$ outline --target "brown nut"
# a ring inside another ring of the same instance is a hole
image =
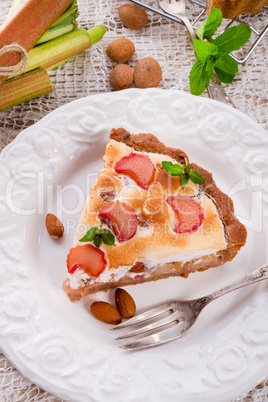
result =
[[[129,293],[123,289],[119,288],[117,288],[115,292],[115,299],[117,308],[119,312],[123,318],[130,318],[134,315],[136,311],[136,307],[135,303],[133,299]]]
[[[146,270],[146,266],[141,262],[137,261],[139,262],[137,262],[132,266],[130,270],[131,272],[140,273],[145,271]]]
[[[118,10],[119,17],[125,27],[135,30],[139,29],[143,27],[147,24],[148,20],[148,17],[146,11],[141,7],[137,5],[133,4],[129,3],[131,4],[125,4],[119,7]]]
[[[122,319],[118,311],[115,307],[108,303],[103,301],[97,301],[92,304],[90,308],[91,308],[91,312],[95,317],[96,318],[101,321],[112,325],[116,325],[120,323],[121,323]]]
[[[135,48],[133,42],[126,38],[120,38],[113,41],[107,46],[106,50],[106,54],[114,61],[118,63],[121,63],[126,62],[131,59],[135,52]]]
[[[128,65],[123,64],[119,64],[115,66],[111,72],[110,77],[110,83],[112,87],[116,90],[120,90],[129,88],[131,85],[133,81],[133,73],[131,69]]]
[[[100,196],[105,202],[109,202],[114,200],[116,196],[116,194],[115,190],[109,188],[105,188],[100,191]]]
[[[151,57],[147,57],[147,58],[142,59],[137,62],[134,68],[134,82],[136,87],[139,88],[146,88],[157,87],[159,84],[162,78],[162,72],[161,68],[159,64],[155,59]]]
[[[138,223],[138,224],[140,227],[147,228],[147,230],[150,226],[150,224],[149,220],[140,215],[138,215],[136,216]]]
[[[45,223],[48,232],[53,238],[58,239],[62,237],[64,232],[64,227],[60,220],[53,214],[49,213],[50,214],[47,214]]]

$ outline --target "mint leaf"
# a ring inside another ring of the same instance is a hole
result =
[[[193,42],[194,47],[197,58],[202,61],[206,61],[209,56],[212,55],[216,55],[218,52],[218,48],[215,44],[208,42],[201,41],[196,39],[194,39]]]
[[[176,176],[181,176],[181,187],[183,190],[186,184],[187,184],[189,180],[193,181],[195,183],[203,183],[206,181],[205,180],[199,172],[195,171],[191,171],[191,167],[190,163],[185,162],[188,164],[184,167],[179,170],[181,171],[176,174],[174,174],[174,169],[173,168],[181,165],[174,164],[174,166],[171,162],[163,161],[162,164],[166,171],[169,173],[168,169],[169,170],[171,170],[173,174],[171,175]]]
[[[214,68],[220,81],[226,83],[232,83],[234,78],[238,71],[238,67],[235,61],[228,53],[238,49],[242,46],[249,40],[251,34],[251,30],[249,26],[245,24],[241,24],[227,29],[211,43],[205,40],[211,38],[221,24],[222,20],[222,14],[220,10],[216,9],[212,9],[210,14],[206,21],[200,27],[196,29],[195,33],[196,39],[193,40],[194,47],[197,60],[192,67],[189,77],[190,85],[190,92],[195,95],[200,95],[207,87],[212,76]]]
[[[196,29],[195,33],[198,38],[202,40],[204,39],[208,39],[212,37],[221,24],[223,19],[221,10],[216,8],[213,8],[210,13],[210,14],[207,19],[201,26]]]
[[[199,95],[205,90],[208,85],[211,78],[213,72],[213,68],[208,70],[206,70],[207,66],[207,62],[204,62],[198,59],[197,59],[191,69],[189,77],[190,83],[190,90],[191,94],[195,95]]]
[[[227,29],[213,41],[214,45],[218,46],[219,52],[228,53],[234,50],[236,50],[243,46],[249,39],[251,34],[251,30],[249,26],[244,24],[241,24],[236,26]]]
[[[215,71],[220,81],[224,83],[232,83],[235,76],[234,74],[230,74],[216,67],[215,66]]]
[[[201,174],[197,171],[190,171],[189,176],[190,174],[190,179],[193,183],[197,184],[201,184],[205,183],[205,180]]]
[[[81,242],[89,242],[93,241],[96,234],[98,230],[98,227],[93,227],[89,229],[89,230],[84,237],[79,240]]]
[[[205,71],[208,71],[213,70],[217,59],[216,60],[216,56],[211,56],[207,59],[206,64]]]
[[[115,242],[115,237],[113,233],[109,230],[104,228],[100,230],[99,233],[102,237],[103,242],[107,245],[113,245]]]
[[[172,162],[164,161],[163,160],[162,165],[169,175],[170,174],[172,176],[178,176],[182,174],[184,170],[183,167],[177,164],[173,164]]]
[[[229,74],[236,75],[238,71],[238,66],[236,62],[229,54],[222,53],[218,55],[218,56],[216,59],[215,66],[221,70]]]
[[[188,182],[190,178],[189,174],[185,173],[184,172],[181,176],[181,188],[184,189],[184,188]]]
[[[96,247],[100,247],[100,246],[102,243],[103,239],[102,235],[97,233],[95,236],[93,241]]]
[[[186,173],[189,173],[191,169],[191,165],[190,164],[186,164],[188,165],[184,168],[184,172]]]
[[[79,240],[81,242],[94,242],[94,243],[96,247],[100,247],[101,243],[103,242],[108,245],[113,245],[115,242],[115,237],[112,232],[108,229],[104,228],[99,229],[98,227],[91,227],[84,237]]]

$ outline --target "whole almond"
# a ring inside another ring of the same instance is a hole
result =
[[[96,301],[98,302],[94,302],[91,306],[91,312],[95,317],[96,318],[101,321],[112,325],[116,325],[120,323],[121,323],[122,319],[118,311],[115,307],[108,303],[103,301]]]
[[[117,288],[115,292],[115,299],[117,308],[119,312],[123,318],[130,318],[134,315],[136,311],[136,307],[135,303],[133,299],[129,293],[123,289],[119,288]]]
[[[62,237],[64,232],[64,227],[61,221],[53,214],[49,213],[50,214],[47,214],[45,223],[48,232],[53,238],[58,239]]]

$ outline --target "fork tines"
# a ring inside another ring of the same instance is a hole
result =
[[[133,336],[146,335],[145,337],[141,338],[120,346],[121,348],[128,349],[141,349],[150,347],[165,343],[178,337],[183,331],[178,324],[184,322],[178,311],[172,309],[176,306],[171,302],[156,307],[128,320],[123,323],[111,328],[111,331],[134,326],[138,328],[117,337],[116,340],[122,340]],[[140,324],[145,322],[149,321],[151,322],[142,326]]]

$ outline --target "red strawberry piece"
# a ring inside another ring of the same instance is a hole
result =
[[[118,200],[117,201],[108,203],[103,206],[100,210],[98,216],[101,220],[105,221],[111,228],[114,232],[120,242],[128,240],[134,236],[137,230],[138,225],[138,221],[134,212],[131,206]]]
[[[72,274],[77,270],[75,269],[81,269],[85,271],[86,273],[86,269],[87,269],[85,265],[80,263],[80,264],[78,263],[76,263],[72,265],[70,269],[68,269],[68,271],[71,275]],[[67,263],[68,265],[68,262]]]
[[[174,228],[173,227],[174,232],[179,233],[192,233],[198,230],[199,227],[202,223],[204,219],[204,210],[202,206],[191,198],[186,196],[169,196],[166,200],[173,210],[175,214],[176,218],[176,222]]]
[[[153,182],[156,170],[151,160],[146,156],[134,153],[132,153],[125,157],[116,164],[114,168],[116,172],[120,174],[124,174],[134,180],[140,187],[144,189],[148,189],[151,183]]]
[[[105,257],[105,253],[98,248],[90,244],[86,244],[81,246],[77,246],[71,249],[67,257],[67,264],[68,272],[72,274],[79,268],[82,269],[90,276],[98,277],[104,270],[107,264]]]

